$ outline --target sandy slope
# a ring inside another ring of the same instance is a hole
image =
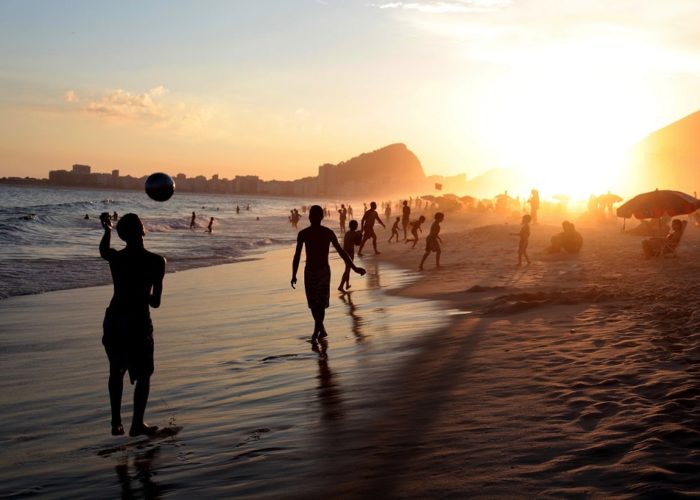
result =
[[[383,395],[367,403],[373,414],[370,425],[346,430],[327,453],[324,492],[345,496],[455,497],[596,496],[664,496],[700,492],[700,410],[697,406],[700,386],[700,282],[700,231],[690,226],[675,259],[641,260],[640,238],[622,234],[615,222],[601,227],[577,227],[584,235],[584,248],[580,256],[548,255],[543,250],[557,226],[533,226],[530,248],[531,266],[516,268],[517,225],[462,226],[466,221],[448,217],[443,224],[443,269],[433,270],[434,260],[428,260],[425,278],[400,293],[445,300],[455,315],[454,326],[419,340],[415,356],[398,368],[392,381],[376,393]],[[382,256],[362,258],[388,260],[416,269],[423,249],[423,240],[414,251],[405,245],[381,243]]]

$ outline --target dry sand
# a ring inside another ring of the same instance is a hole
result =
[[[443,224],[443,269],[434,269],[434,257],[428,259],[423,279],[399,292],[405,295],[445,301],[454,317],[454,325],[418,339],[414,356],[396,368],[394,377],[379,393],[384,396],[365,403],[374,416],[366,427],[346,430],[326,452],[322,491],[344,497],[454,498],[611,496],[664,497],[700,494],[700,379],[700,262],[700,231],[690,226],[675,258],[642,260],[640,238],[621,233],[616,221],[597,227],[576,224],[585,239],[581,255],[548,255],[544,250],[551,236],[561,229],[553,225],[533,225],[529,248],[532,266],[515,267],[518,223],[490,225],[457,231],[466,221],[448,216]],[[403,244],[380,243],[381,256],[364,257],[362,261],[387,260],[416,270],[424,247],[423,239],[413,251]]]

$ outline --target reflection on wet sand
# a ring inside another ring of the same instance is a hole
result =
[[[352,296],[352,292],[347,292],[341,296],[341,300],[348,306],[348,314],[352,320],[351,329],[358,343],[362,342],[366,339],[366,335],[362,333],[363,320],[357,313],[357,306],[353,303]]]
[[[333,379],[333,373],[328,364],[328,343],[324,338],[318,342],[312,343],[312,350],[318,354],[318,360],[319,374],[317,378],[319,382],[318,387],[318,394],[322,409],[322,421],[334,421],[339,420],[343,417],[342,404],[342,400],[340,387]]]
[[[160,452],[160,447],[156,446],[141,453],[136,454],[133,458],[133,474],[130,473],[129,464],[129,455],[125,455],[115,467],[116,476],[121,487],[121,499],[128,499],[136,498],[157,499],[163,497],[164,489],[159,484],[152,480],[156,473],[153,464],[154,460]],[[136,480],[141,484],[135,485]]]

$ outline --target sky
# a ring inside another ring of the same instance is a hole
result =
[[[421,0],[401,2],[384,0],[134,1],[0,0],[0,176],[46,177],[50,169],[69,169],[73,163],[90,164],[94,171],[141,175],[155,171],[226,177],[255,174],[264,179],[293,179],[316,174],[321,163],[336,163],[392,143],[403,142],[419,157],[427,174],[465,174],[469,179],[491,168],[515,168],[528,173],[537,185],[611,188],[627,174],[621,165],[625,150],[651,132],[700,108],[700,3],[696,0]]]

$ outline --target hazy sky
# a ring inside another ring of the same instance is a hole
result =
[[[394,2],[381,0],[187,1],[66,1],[0,0],[0,175],[46,176],[49,169],[69,168],[74,163],[89,163],[95,172],[119,168],[123,174],[141,175],[156,170],[231,177],[237,174],[258,174],[264,179],[290,179],[316,174],[318,164],[337,161],[396,142],[403,142],[419,156],[427,173],[467,173],[468,178],[496,165],[518,167],[542,176],[567,177],[569,169],[585,167],[599,175],[610,172],[623,149],[653,130],[700,108],[700,8],[699,0],[459,0]]]

